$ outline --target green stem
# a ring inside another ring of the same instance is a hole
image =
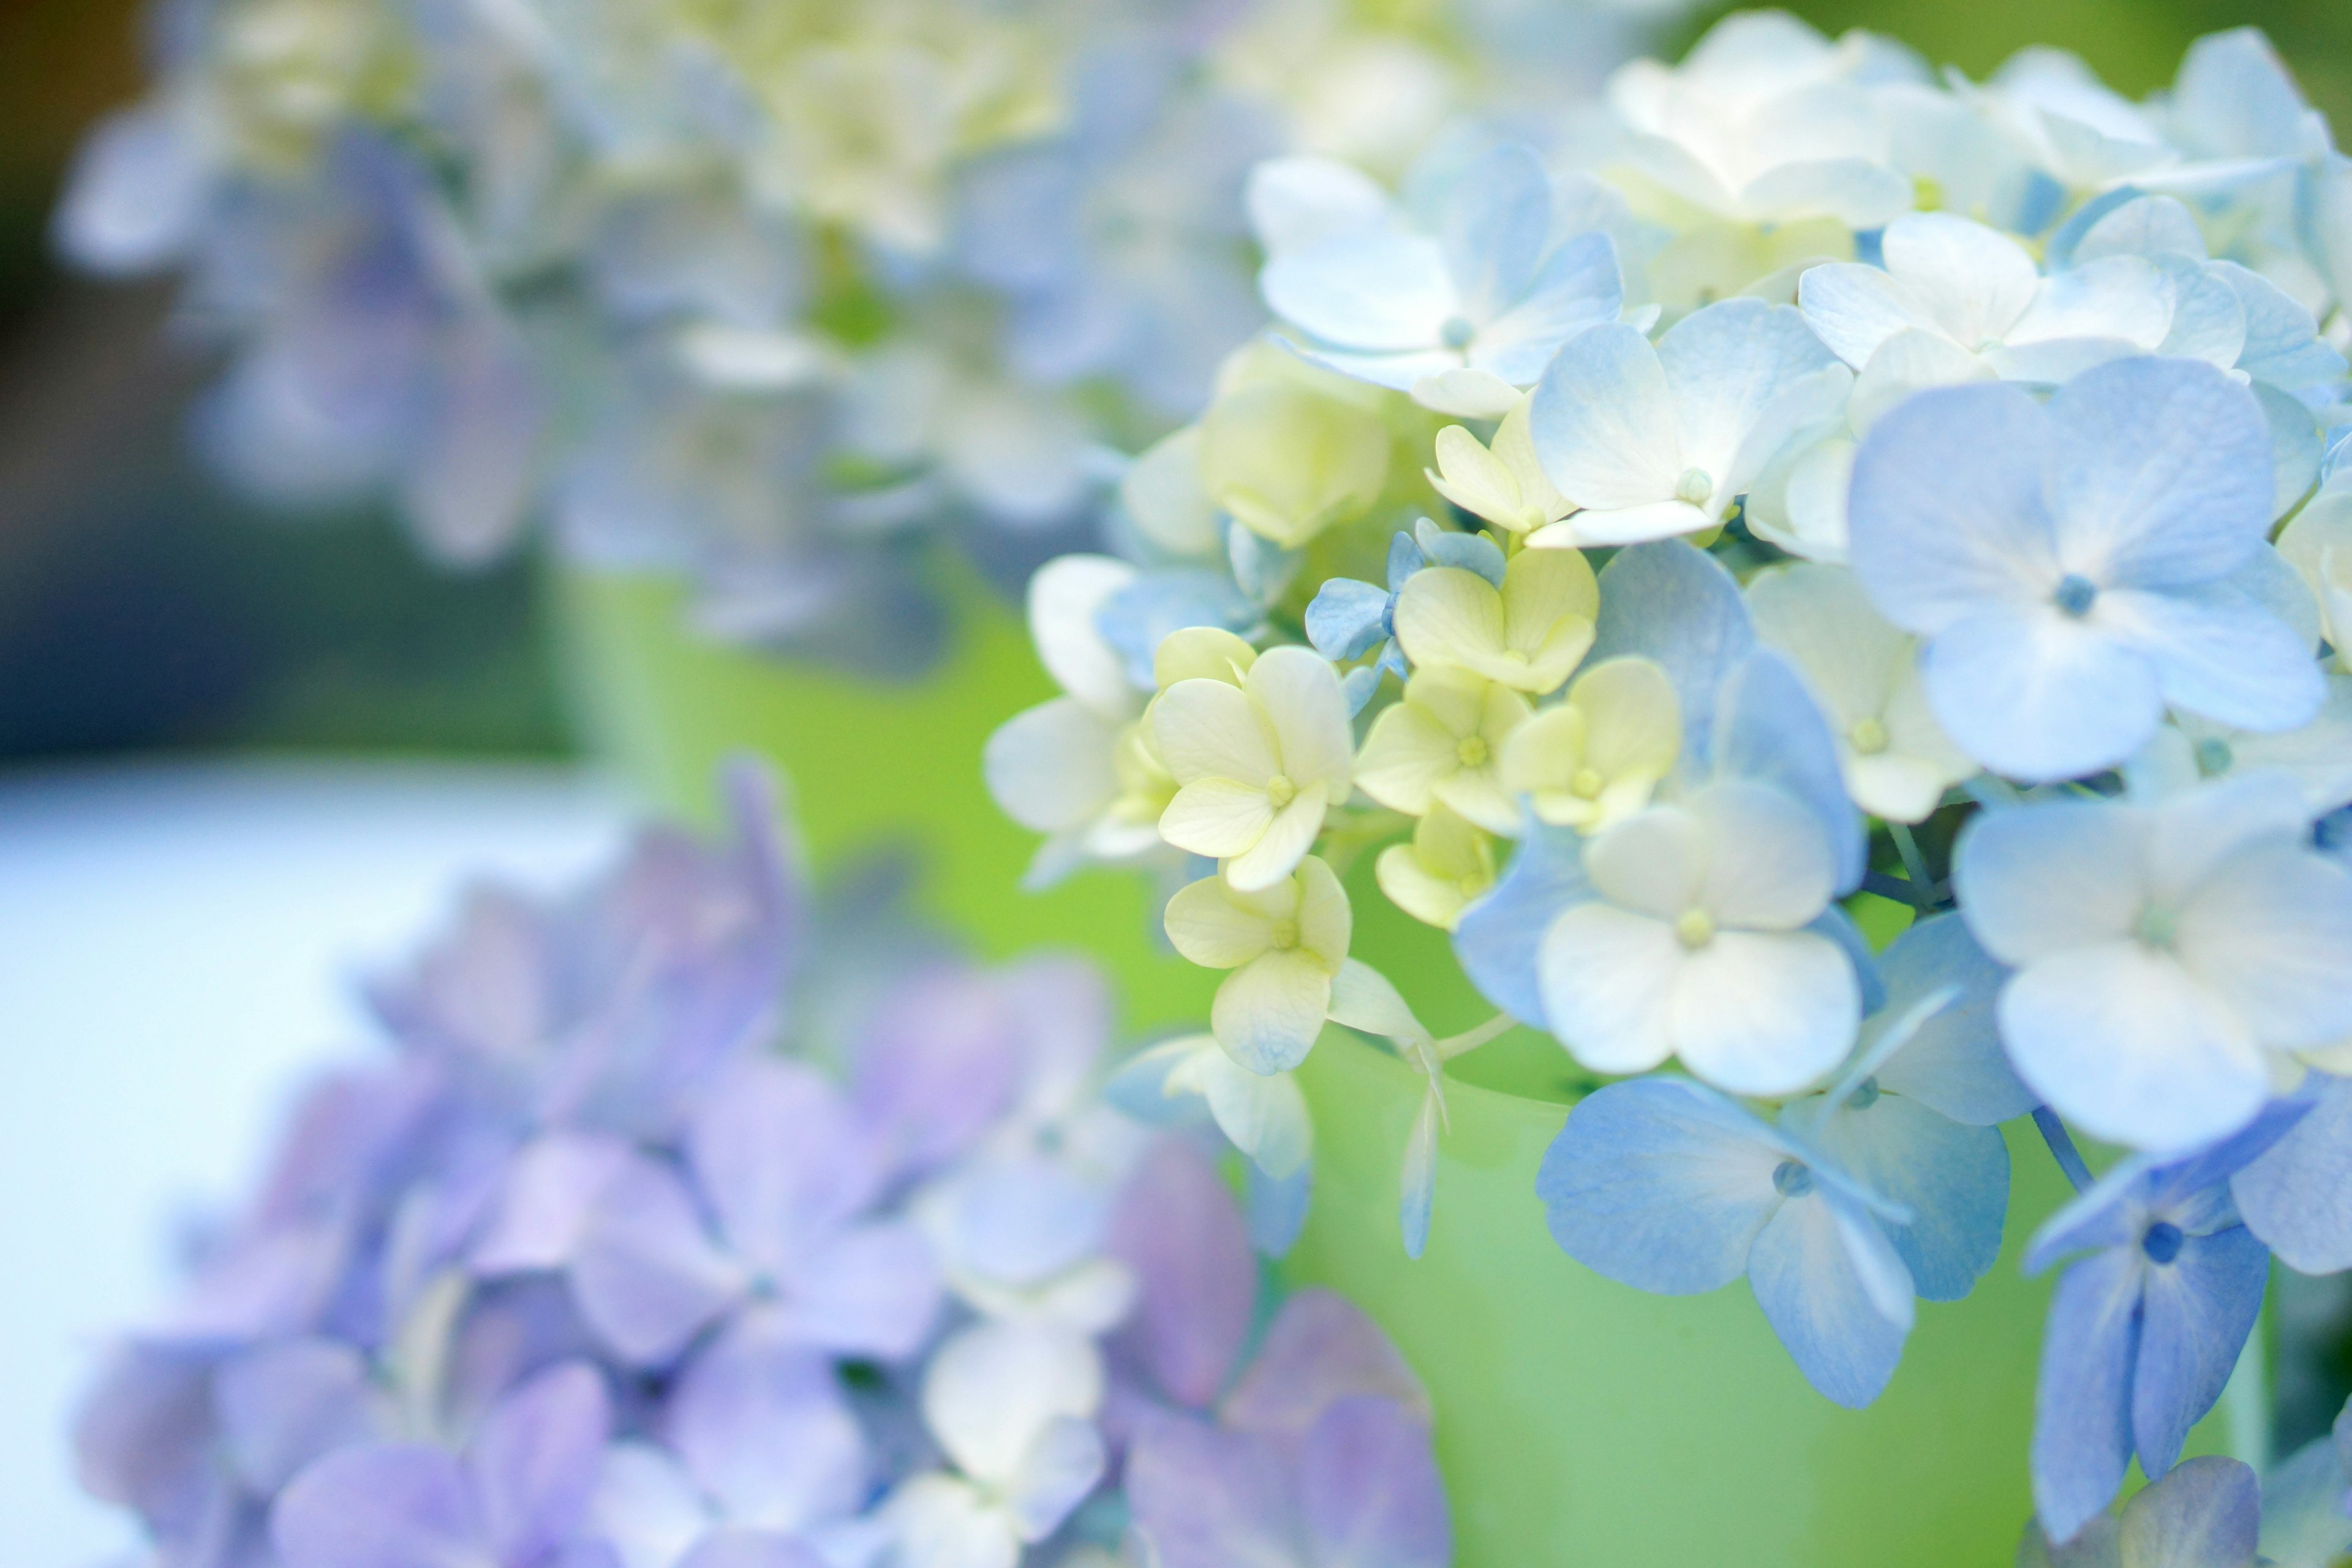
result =
[[[1485,1024],[1460,1034],[1435,1041],[1434,1046],[1439,1060],[1449,1060],[1492,1042],[1516,1025],[1517,1020],[1507,1014],[1498,1014]]]

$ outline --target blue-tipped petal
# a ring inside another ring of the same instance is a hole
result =
[[[2258,1316],[2268,1279],[2269,1252],[2244,1226],[2233,1226],[2209,1237],[2189,1237],[2171,1263],[2148,1267],[2143,1289],[2143,1320],[2132,1389],[2132,1429],[2142,1468],[2158,1479],[2176,1462],[2189,1428],[2218,1401]]]
[[[1571,830],[1546,826],[1529,815],[1512,859],[1492,889],[1470,906],[1456,926],[1452,945],[1465,973],[1492,1005],[1525,1024],[1545,1027],[1538,959],[1543,936],[1559,911],[1595,896],[1583,870],[1581,838]]]
[[[1717,731],[1717,698],[1731,673],[1757,646],[1755,633],[1737,582],[1718,562],[1683,541],[1668,539],[1619,551],[1599,575],[1601,605],[1588,665],[1629,654],[1651,658],[1664,668],[1680,702],[1685,726],[1682,768],[1696,776],[1705,772]]]
[[[2126,1472],[2132,1449],[2130,1409],[2132,1370],[2138,1348],[2139,1260],[2120,1248],[2076,1263],[2058,1281],[2044,1333],[2032,1453],[2033,1492],[2042,1526],[2055,1542],[2069,1540],[2109,1504]]]
[[[1757,1237],[1749,1262],[1749,1284],[1760,1309],[1807,1380],[1826,1397],[1851,1409],[1874,1401],[1891,1377],[1913,1320],[1912,1282],[1904,1265],[1873,1218],[1826,1186],[1785,1202]]]
[[[1643,1079],[1611,1085],[1580,1101],[1544,1158],[1537,1184],[1554,1238],[1573,1258],[1612,1279],[1656,1293],[1688,1294],[1715,1289],[1740,1277],[1757,1237],[1784,1201],[1774,1172],[1800,1157],[1797,1146],[1728,1099],[1695,1083],[1675,1079]]]

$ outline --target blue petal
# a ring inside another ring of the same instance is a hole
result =
[[[1560,910],[1594,897],[1582,868],[1582,841],[1573,831],[1544,825],[1529,817],[1510,862],[1492,889],[1468,908],[1454,930],[1454,949],[1465,974],[1491,1004],[1525,1024],[1544,1027],[1538,956],[1543,935]]]
[[[1392,537],[1386,563],[1386,583],[1392,594],[1402,589],[1406,580],[1429,563],[1413,533],[1400,531]]]
[[[1293,1175],[1278,1179],[1268,1176],[1252,1161],[1244,1161],[1247,1226],[1253,1248],[1262,1256],[1278,1258],[1286,1256],[1297,1241],[1308,1215],[1312,1194],[1312,1162],[1303,1164]]]
[[[1548,258],[1526,298],[1486,324],[1470,346],[1470,363],[1518,387],[1533,384],[1562,345],[1590,327],[1618,320],[1622,309],[1622,285],[1614,244],[1607,234],[1595,232],[1570,240]]]
[[[1532,149],[1509,142],[1489,149],[1458,174],[1441,205],[1437,225],[1447,269],[1465,317],[1482,324],[1506,310],[1527,290],[1549,235],[1551,216],[1550,180]]]
[[[2126,1475],[2131,1453],[2130,1384],[2139,1334],[2139,1258],[2119,1248],[2084,1260],[2067,1270],[2057,1285],[2044,1334],[2032,1452],[2033,1491],[2042,1527],[2055,1541],[2068,1540],[2108,1504]]]
[[[1757,1238],[1749,1263],[1749,1282],[1758,1304],[1801,1372],[1819,1392],[1839,1405],[1857,1409],[1875,1400],[1893,1373],[1912,1321],[1911,1284],[1903,1264],[1870,1215],[1825,1188],[1785,1202]]]
[[[1706,768],[1716,731],[1717,692],[1756,646],[1755,634],[1737,583],[1717,561],[1683,541],[1671,539],[1620,550],[1600,574],[1601,605],[1588,665],[1628,654],[1648,658],[1664,666],[1675,689],[1685,720],[1684,766],[1697,773]]]
[[[2121,1528],[2122,1558],[2134,1568],[2251,1568],[2256,1562],[2262,1522],[2262,1488],[2249,1466],[2223,1456],[2204,1456],[2186,1461],[2134,1497],[2125,1507]]]
[[[1604,1276],[1645,1290],[1671,1294],[1702,1293],[1727,1284],[1748,1268],[1750,1247],[1784,1201],[1773,1179],[1777,1167],[1800,1155],[1794,1144],[1726,1097],[1685,1079],[1644,1079],[1612,1084],[1580,1100],[1544,1157],[1537,1184],[1554,1238],[1572,1258]]]
[[[1372,584],[1350,578],[1333,578],[1325,582],[1305,611],[1304,623],[1310,645],[1326,658],[1339,663],[1360,658],[1388,635],[1389,592]]]
[[[1957,997],[1920,1026],[1912,1041],[1880,1068],[1881,1087],[1909,1096],[1958,1121],[1989,1127],[2032,1111],[2039,1100],[2011,1069],[2000,1040],[1993,1007],[2007,972],[1978,945],[1961,916],[1953,911],[1918,922],[1898,936],[1878,961],[1887,986],[1889,1011],[1899,1012],[1941,990],[1954,989]]]
[[[2143,1288],[2142,1325],[2132,1389],[2132,1431],[2143,1470],[2155,1479],[2172,1467],[2189,1427],[2218,1401],[2259,1314],[2268,1278],[2270,1253],[2244,1226],[2233,1226],[2211,1236],[2188,1237],[2171,1264],[2148,1267]]]
[[[1847,794],[1834,741],[1802,678],[1780,653],[1759,647],[1731,669],[1718,696],[1711,755],[1716,777],[1753,779],[1777,785],[1816,818],[1836,858],[1837,892],[1848,892],[1860,884],[1866,864],[1866,838],[1860,816]]]
[[[1962,1300],[1998,1258],[2007,1207],[2010,1167],[2005,1142],[1997,1128],[1964,1126],[1905,1096],[1883,1092],[1864,1107],[1849,1104],[1832,1112],[1814,1136],[1863,1184],[1913,1211],[1911,1225],[1885,1225],[1890,1240],[1913,1277],[1918,1295],[1932,1301]]]
[[[1121,657],[1129,679],[1142,692],[1156,689],[1152,660],[1161,641],[1172,631],[1190,626],[1216,626],[1241,634],[1255,626],[1260,614],[1224,574],[1202,568],[1179,566],[1140,574],[1132,584],[1106,598],[1096,613],[1096,629]]]
[[[1500,547],[1484,532],[1460,532],[1445,530],[1426,517],[1417,523],[1413,534],[1431,564],[1453,567],[1475,573],[1499,590],[1503,586],[1506,561]]]
[[[2304,1092],[2314,1103],[2304,1120],[2231,1179],[2232,1194],[2247,1226],[2291,1267],[2308,1275],[2325,1275],[2352,1268],[2352,1079],[2315,1074]]]
[[[1350,719],[1360,715],[1379,687],[1381,674],[1387,664],[1388,650],[1384,650],[1382,662],[1351,670],[1342,677],[1341,684],[1343,695],[1347,700]]]
[[[1228,556],[1236,585],[1256,606],[1270,606],[1282,596],[1298,573],[1304,558],[1300,551],[1285,549],[1273,545],[1250,530],[1234,524],[1227,531]]]
[[[1832,904],[1803,929],[1836,941],[1853,966],[1861,989],[1864,1015],[1878,1014],[1888,1007],[1888,991],[1877,955],[1873,952],[1868,941],[1841,905]]]

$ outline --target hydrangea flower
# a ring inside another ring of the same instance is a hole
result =
[[[1531,716],[1530,703],[1513,686],[1456,665],[1438,663],[1419,672],[1407,683],[1402,700],[1382,712],[1368,735],[1358,765],[1358,781],[1365,794],[1381,804],[1419,817],[1441,804],[1491,833],[1509,833],[1517,827],[1518,812],[1500,784],[1500,760],[1511,736]]]
[[[1376,1326],[1334,1294],[1301,1290],[1281,1304],[1250,1354],[1257,1269],[1233,1201],[1197,1155],[1171,1147],[1132,1189],[1121,1216],[1119,1247],[1145,1283],[1133,1327],[1116,1342],[1134,1401],[1127,1483],[1139,1536],[1168,1568],[1210,1568],[1240,1561],[1303,1568],[1374,1562],[1398,1568],[1440,1568],[1452,1558],[1448,1510],[1430,1446],[1428,1400],[1417,1379]]]
[[[1176,681],[1152,705],[1151,721],[1158,752],[1178,788],[1160,819],[1162,837],[1189,852],[1231,861],[1224,874],[1238,892],[1259,892],[1290,877],[1313,843],[1328,810],[1345,802],[1354,773],[1348,703],[1331,665],[1307,650],[1281,647],[1258,658],[1238,682],[1199,676]]]
[[[1525,552],[1507,563],[1499,586],[1479,573],[1436,564],[1411,575],[1398,592],[1391,617],[1400,646],[1413,666],[1456,666],[1534,698],[1561,686],[1591,647],[1600,598],[1591,568],[1578,552]]]
[[[1271,253],[1260,287],[1272,312],[1307,333],[1315,361],[1384,386],[1410,392],[1449,412],[1494,417],[1508,409],[1516,389],[1532,385],[1558,347],[1588,327],[1617,320],[1622,298],[1613,247],[1606,233],[1586,233],[1555,243],[1552,184],[1531,150],[1507,142],[1456,172],[1421,232],[1400,215],[1387,212],[1301,245],[1278,245],[1263,234]]]
[[[1969,927],[1990,953],[2016,971],[2000,995],[2001,1034],[2020,1074],[2059,1110],[2098,1135],[2144,1148],[2181,1151],[2224,1135],[2247,1122],[2271,1096],[2274,1062],[2292,1051],[2326,1047],[2352,1032],[2352,996],[2339,982],[2352,958],[2352,886],[2340,868],[2306,847],[2309,816],[2291,779],[2259,773],[2206,786],[2154,806],[2069,799],[1988,814],[1969,826],[1956,855],[1956,883]]]
[[[2262,1521],[2262,1493],[2253,1472],[2238,1460],[2217,1455],[2188,1458],[2126,1502],[2119,1518],[2097,1514],[2084,1530],[2062,1544],[2050,1542],[2036,1525],[2030,1528],[2018,1554],[2019,1568],[2255,1568]]]
[[[1807,929],[1822,912],[1833,889],[1834,862],[1822,834],[1800,807],[1765,784],[1726,781],[1671,805],[1656,805],[1597,834],[1584,852],[1585,872],[1599,897],[1562,910],[1542,935],[1543,1016],[1585,1066],[1607,1073],[1642,1073],[1674,1057],[1701,1079],[1738,1093],[1787,1093],[1822,1077],[1846,1053],[1859,1018],[1862,994],[1849,958],[1837,941]]]
[[[2319,676],[2302,637],[2273,610],[2263,583],[2276,562],[2265,540],[2272,506],[2268,431],[2251,395],[2210,367],[2185,360],[2121,360],[2075,377],[2043,407],[2010,387],[1966,387],[1922,395],[1876,425],[1856,458],[1852,516],[1853,571],[1883,615],[1922,638],[1921,675],[1933,715],[1965,752],[1996,771],[2037,781],[2081,774],[2122,762],[2153,732],[2167,703],[2246,729],[2289,730],[2307,721],[2321,703]]]
[[[2056,384],[2106,360],[2155,352],[2173,327],[2174,294],[2162,270],[2145,258],[2121,254],[2083,258],[2075,268],[2044,279],[2021,244],[1983,225],[1942,213],[1905,214],[1886,226],[1881,244],[1884,268],[1834,262],[1810,269],[1800,282],[1800,302],[1809,327],[1846,363],[1861,372],[1889,342],[1905,334],[1924,334],[1950,369],[1937,380],[2007,379]]]
[[[1889,821],[1918,823],[1937,808],[1947,789],[1971,777],[1978,768],[1945,734],[1931,712],[1916,662],[1916,641],[1881,618],[1852,574],[1836,566],[1809,563],[1773,569],[1752,578],[1746,594],[1759,639],[1793,660],[1829,716],[1848,791],[1860,807]]]
[[[1244,891],[1222,874],[1189,884],[1170,900],[1166,919],[1168,935],[1179,952],[1197,964],[1232,972],[1219,987],[1211,1016],[1219,1044],[1246,1068],[1265,1074],[1296,1067],[1311,1047],[1331,1007],[1334,987],[1346,963],[1353,921],[1346,894],[1325,862],[1309,856],[1293,872],[1268,888]]]
[[[1507,792],[1524,798],[1540,821],[1596,833],[1645,808],[1658,784],[1671,773],[1679,754],[1682,725],[1679,700],[1662,667],[1646,658],[1628,656],[1597,662],[1578,676],[1560,702],[1545,707],[1510,734],[1503,749],[1502,781]]]
[[[1839,1404],[1858,1407],[1873,1401],[1891,1376],[1914,1319],[1913,1285],[1906,1268],[1876,1222],[1879,1215],[1907,1221],[1908,1211],[1876,1199],[1822,1154],[1700,1085],[1658,1077],[1609,1086],[1580,1101],[1545,1158],[1538,1184],[1554,1237],[1571,1258],[1614,1280],[1663,1294],[1690,1294],[1717,1289],[1745,1275],[1768,1321],[1813,1386]]]
[[[1582,510],[1528,535],[1530,543],[1549,546],[1625,544],[1701,531],[1717,523],[1782,443],[1800,427],[1839,405],[1851,380],[1792,309],[1741,299],[1711,305],[1676,322],[1654,346],[1634,328],[1618,323],[1596,328],[1570,342],[1547,367],[1531,405],[1530,426],[1536,452],[1553,486]]]
[[[2168,1163],[2139,1156],[2121,1163],[2043,1226],[2027,1253],[2027,1268],[2042,1270],[2070,1253],[2088,1252],[2060,1277],[2044,1342],[2033,1455],[2034,1493],[2042,1526],[2059,1541],[2069,1540],[2112,1500],[2134,1455],[2149,1476],[2160,1479],[2177,1460],[2188,1430],[2219,1397],[2259,1312],[2268,1277],[2269,1252],[2240,1222],[2229,1197],[2228,1178],[2277,1138],[2293,1115],[2273,1115],[2210,1150]]]

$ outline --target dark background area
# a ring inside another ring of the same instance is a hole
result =
[[[0,763],[148,750],[279,749],[548,755],[568,749],[533,570],[522,560],[474,576],[446,576],[421,564],[383,512],[292,517],[264,513],[227,494],[195,462],[182,433],[186,405],[210,372],[202,356],[168,340],[169,285],[112,286],[62,275],[47,249],[47,213],[81,129],[141,89],[137,10],[128,0],[6,0],[0,7]],[[2264,26],[2336,123],[2352,127],[2352,0],[2270,0],[2236,6],[2210,0],[1818,0],[1793,8],[1830,31],[1869,26],[1980,76],[2023,42],[2074,47],[2121,89],[2137,94],[2168,79],[2187,42],[2200,33],[2252,21]],[[1664,47],[1678,51],[1722,6],[1676,26]]]

